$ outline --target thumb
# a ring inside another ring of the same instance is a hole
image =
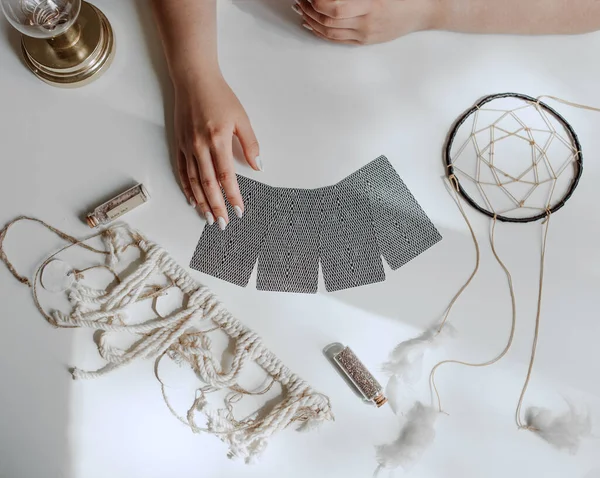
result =
[[[263,171],[263,165],[259,155],[259,144],[251,125],[249,119],[245,118],[238,123],[236,127],[235,133],[242,147],[244,154],[246,160],[252,168],[258,171]]]

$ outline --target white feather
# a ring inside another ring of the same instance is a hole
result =
[[[428,351],[438,346],[447,338],[454,335],[455,330],[450,324],[446,323],[438,334],[440,325],[438,324],[427,329],[419,336],[403,342],[396,346],[390,354],[388,361],[383,364],[382,368],[384,372],[391,376],[386,387],[386,394],[389,403],[394,413],[398,413],[400,409],[400,405],[399,400],[402,395],[401,390],[403,384],[413,384],[417,382],[422,375],[422,370],[423,358]]]
[[[406,420],[401,429],[399,437],[393,442],[389,444],[378,446],[376,449],[377,459],[379,466],[378,471],[381,469],[393,469],[400,466],[406,470],[410,469],[421,457],[434,440],[435,436],[435,432],[434,425],[439,413],[436,409],[424,406],[421,402],[416,402],[412,409],[406,414]]]
[[[585,438],[591,435],[592,431],[592,422],[589,410],[577,410],[573,405],[569,403],[569,410],[561,414],[557,414],[546,408],[530,407],[526,413],[526,423],[529,429],[554,446],[559,449],[566,449],[575,455],[581,442]]]
[[[389,380],[386,387],[385,392],[386,398],[388,399],[388,403],[394,414],[400,413],[399,406],[401,399],[401,388],[398,383],[398,379],[396,375],[392,375]]]

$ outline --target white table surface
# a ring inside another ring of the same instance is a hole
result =
[[[219,3],[220,58],[225,75],[247,109],[261,144],[265,173],[254,173],[240,163],[238,171],[277,186],[313,187],[334,183],[379,155],[385,153],[444,237],[443,241],[381,283],[349,291],[303,295],[257,292],[253,286],[244,289],[195,272],[193,276],[209,285],[244,323],[254,329],[288,366],[330,397],[337,420],[308,435],[287,430],[273,438],[259,466],[248,466],[226,459],[226,446],[212,436],[195,435],[175,420],[164,406],[148,360],[98,380],[73,382],[66,367],[100,365],[88,331],[56,330],[46,324],[33,305],[29,291],[0,266],[0,474],[1,478],[326,477],[370,477],[375,467],[373,446],[396,437],[399,423],[388,407],[378,410],[363,404],[353,395],[321,355],[321,348],[334,340],[349,344],[374,372],[395,343],[412,336],[437,319],[473,267],[474,252],[466,226],[442,182],[441,146],[452,121],[481,95],[513,90],[533,95],[549,94],[600,106],[600,35],[533,38],[422,33],[380,46],[351,48],[321,43],[301,28],[288,2],[280,0],[224,0]],[[114,66],[97,82],[77,91],[47,87],[27,71],[17,55],[18,36],[0,21],[0,224],[20,214],[34,215],[78,236],[89,232],[79,217],[98,201],[133,181],[143,182],[152,193],[152,202],[124,218],[167,248],[180,264],[187,265],[204,223],[186,204],[173,176],[169,159],[172,95],[147,2],[98,0],[98,4],[111,20],[119,42]],[[435,443],[411,473],[418,478],[487,477],[599,478],[600,474],[600,439],[586,440],[577,456],[555,450],[531,433],[517,430],[512,416],[526,371],[533,331],[540,245],[540,224],[511,226],[498,225],[498,246],[514,277],[518,303],[517,338],[509,355],[496,366],[480,370],[452,367],[440,370],[439,383],[449,415],[439,418]],[[554,218],[550,232],[542,326],[538,359],[526,403],[564,409],[563,396],[588,406],[600,422],[600,322],[598,313],[600,274],[598,185],[600,181],[600,114],[558,106],[579,133],[585,156],[585,173],[576,194]],[[457,305],[452,319],[460,335],[427,363],[446,356],[484,361],[502,349],[511,323],[505,277],[493,259],[487,243],[489,219],[468,210],[483,247],[481,273]],[[7,240],[7,250],[20,270],[31,274],[39,261],[59,244],[54,237],[31,225],[21,225]],[[425,381],[415,387],[414,396],[428,399]]]

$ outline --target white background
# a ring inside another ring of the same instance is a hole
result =
[[[600,106],[600,35],[533,38],[421,33],[381,46],[353,48],[324,44],[302,29],[288,2],[281,0],[222,1],[219,5],[220,57],[224,73],[246,108],[261,143],[265,173],[254,173],[240,163],[238,171],[274,186],[313,187],[334,183],[378,156],[385,153],[445,238],[441,243],[400,270],[388,273],[387,282],[334,294],[300,295],[258,292],[251,286],[245,289],[193,272],[219,295],[235,315],[262,336],[266,344],[292,369],[331,398],[337,420],[308,435],[288,430],[273,438],[260,465],[250,467],[226,459],[226,447],[215,437],[194,435],[168,414],[148,360],[95,381],[72,382],[66,368],[72,365],[94,368],[100,364],[88,331],[56,330],[46,324],[33,305],[29,290],[0,267],[0,474],[1,478],[240,477],[370,477],[375,467],[373,446],[396,437],[399,423],[388,407],[376,410],[355,398],[320,353],[333,340],[349,344],[375,373],[393,345],[412,336],[440,317],[448,302],[472,270],[475,255],[466,226],[444,186],[441,150],[445,136],[454,119],[482,95],[512,90],[534,95],[549,94]],[[186,203],[175,182],[169,159],[172,94],[147,2],[97,1],[111,20],[119,42],[114,66],[98,82],[77,91],[47,87],[26,70],[18,56],[18,36],[0,21],[0,224],[20,214],[31,214],[78,236],[89,233],[80,216],[131,181],[142,181],[152,193],[152,202],[124,218],[168,249],[180,264],[187,265],[204,224]],[[420,478],[480,477],[598,478],[600,474],[600,439],[587,440],[576,456],[556,451],[533,434],[515,429],[514,410],[526,371],[534,325],[541,225],[498,225],[498,249],[513,274],[518,300],[517,336],[512,351],[499,365],[481,370],[449,366],[439,372],[439,384],[449,416],[439,418],[436,442],[410,474]],[[526,404],[565,409],[563,397],[588,406],[600,422],[600,354],[598,216],[600,114],[557,106],[581,135],[586,172],[574,197],[552,220],[547,255],[547,270],[539,353]],[[460,335],[436,356],[479,361],[490,359],[503,347],[510,327],[510,306],[504,274],[493,260],[487,243],[489,219],[468,209],[483,247],[481,273],[456,307],[452,319]],[[7,251],[21,272],[31,275],[39,261],[60,243],[39,228],[22,224],[6,240]],[[428,399],[425,381],[410,394]]]

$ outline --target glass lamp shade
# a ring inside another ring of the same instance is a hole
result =
[[[25,64],[38,78],[54,86],[72,87],[81,86],[99,77],[111,64],[115,51],[115,37],[109,21],[102,11],[88,2],[81,0],[0,0],[0,4],[5,15],[12,26],[22,34],[21,47]]]
[[[75,22],[79,15],[81,7],[81,0],[0,0],[1,7],[6,17],[11,25],[24,35],[35,38],[49,39],[60,35],[69,29]]]

